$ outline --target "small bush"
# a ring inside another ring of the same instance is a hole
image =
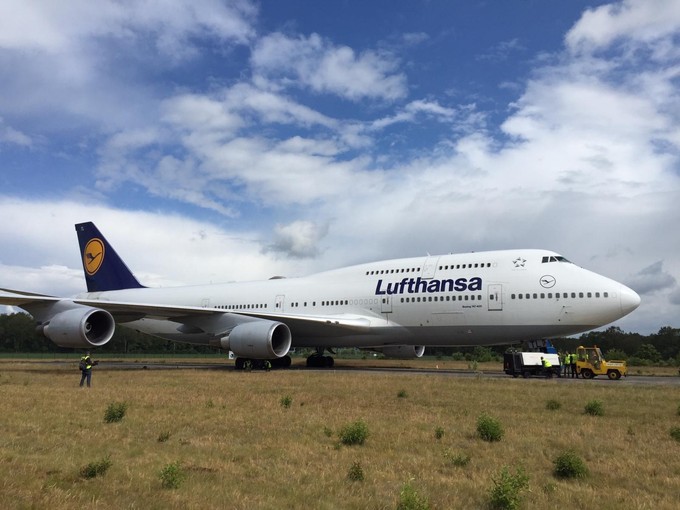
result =
[[[483,413],[478,419],[477,424],[477,432],[481,439],[489,442],[500,441],[504,433],[502,426],[498,420]]]
[[[444,435],[444,429],[441,427],[437,427],[435,430],[435,438],[438,440],[442,439],[442,438]]]
[[[429,510],[429,503],[426,497],[420,495],[410,483],[407,483],[403,485],[399,495],[399,501],[397,505],[397,510]]]
[[[603,403],[598,400],[591,400],[586,404],[585,409],[585,413],[592,416],[604,416],[604,410]]]
[[[561,403],[555,399],[551,399],[546,402],[546,409],[551,410],[559,410],[561,407]]]
[[[444,454],[448,464],[452,466],[459,467],[464,467],[468,465],[472,457],[464,453],[458,453],[454,454],[452,451],[447,450]]]
[[[108,406],[105,412],[104,421],[107,423],[119,422],[124,418],[128,405],[124,402],[111,402]]]
[[[166,431],[164,431],[160,433],[157,439],[158,442],[165,442],[169,439],[171,435],[170,432]]]
[[[670,436],[676,441],[680,442],[680,427],[679,427],[675,426],[677,427],[672,427],[670,431]]]
[[[181,484],[185,476],[183,471],[179,462],[178,462],[168,464],[161,469],[159,476],[161,483],[164,488],[173,489],[178,488]]]
[[[354,462],[350,468],[347,475],[348,479],[352,481],[364,481],[364,472],[362,467],[359,462]]]
[[[514,510],[519,509],[523,495],[522,492],[528,488],[529,476],[525,474],[522,468],[517,468],[515,475],[510,473],[507,466],[502,469],[498,479],[493,479],[494,485],[490,492],[491,507],[495,509],[508,510]]]
[[[99,476],[103,475],[109,468],[112,464],[108,456],[98,461],[90,463],[83,467],[80,471],[80,476],[84,478],[89,479]]]
[[[333,433],[332,429],[326,426],[325,425],[323,431],[325,436],[330,438],[331,436],[332,438]]]
[[[554,475],[559,478],[583,478],[587,476],[588,471],[583,460],[572,450],[569,450],[558,455],[554,462]]]
[[[406,390],[403,389],[399,391],[397,395],[398,398],[406,398],[408,395],[406,391]]]
[[[363,445],[368,435],[368,428],[365,422],[361,420],[347,425],[341,429],[339,435],[341,443],[347,445]]]
[[[286,395],[280,399],[280,405],[284,408],[290,408],[292,404],[293,400],[291,396],[290,395]]]

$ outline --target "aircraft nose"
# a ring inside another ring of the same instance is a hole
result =
[[[621,288],[619,293],[622,312],[626,315],[636,309],[640,304],[641,300],[640,296],[633,290],[621,284]]]

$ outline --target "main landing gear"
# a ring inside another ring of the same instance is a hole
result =
[[[306,363],[306,367],[323,368],[330,368],[334,366],[334,358],[330,356],[325,356],[323,355],[325,348],[323,347],[317,347],[316,352],[308,357]],[[329,352],[334,353],[330,350],[329,348]]]
[[[235,361],[235,370],[268,370],[274,368],[288,368],[291,364],[291,357],[287,355],[282,357],[268,360],[244,358],[238,357]]]

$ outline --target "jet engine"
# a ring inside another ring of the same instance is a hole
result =
[[[393,346],[387,346],[382,348],[381,351],[385,357],[397,359],[406,359],[419,358],[423,356],[425,348],[424,346],[402,345],[397,345]]]
[[[230,350],[238,357],[258,359],[267,359],[280,358],[286,355],[291,347],[292,337],[290,330],[285,324],[266,320],[259,320],[240,324],[230,331],[228,337],[221,338],[220,345],[223,350]]]
[[[98,347],[107,343],[113,336],[115,329],[115,322],[111,314],[104,310],[87,307],[79,307],[57,313],[43,326],[42,331],[44,335],[57,345],[61,347],[78,348]]]

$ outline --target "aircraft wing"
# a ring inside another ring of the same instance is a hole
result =
[[[21,307],[22,305],[44,303],[60,301],[62,298],[46,295],[26,292],[8,289],[0,288],[0,305],[13,306]]]
[[[216,334],[224,333],[224,322],[219,320],[225,316],[234,317],[234,325],[239,323],[238,317],[249,317],[281,322],[287,325],[294,337],[306,336],[340,336],[364,332],[368,333],[373,318],[357,314],[313,315],[257,312],[259,311],[228,311],[219,309],[200,307],[147,304],[78,299],[73,299],[75,303],[87,306],[103,309],[109,312],[116,318],[123,318],[127,321],[137,319],[145,318],[171,321],[198,328],[207,333]]]
[[[236,325],[241,322],[238,317],[249,317],[281,322],[287,325],[294,337],[318,337],[338,336],[368,332],[373,321],[385,319],[354,314],[316,315],[273,313],[250,311],[229,311],[203,307],[150,304],[69,298],[65,298],[0,288],[0,305],[23,307],[30,311],[31,306],[62,301],[71,301],[76,304],[105,310],[112,314],[117,322],[128,322],[144,318],[162,320],[168,320],[196,328],[210,334],[225,334],[225,321],[219,320],[227,316],[235,320],[227,322]]]

